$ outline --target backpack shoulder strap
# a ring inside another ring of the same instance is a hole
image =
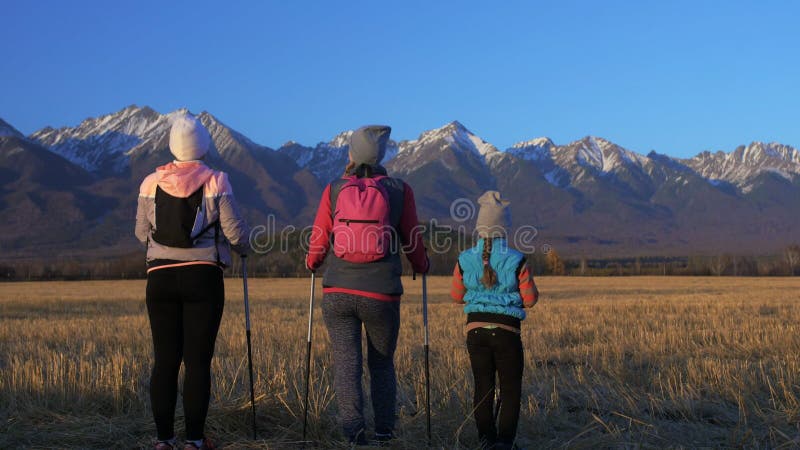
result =
[[[220,223],[219,220],[215,220],[200,230],[199,232],[189,238],[193,241],[200,237],[207,232],[213,228],[217,228]],[[217,230],[215,230],[216,234]]]
[[[195,241],[213,228],[215,229],[215,242],[217,242],[220,222],[219,216],[217,219],[209,223],[204,227],[196,233],[190,236],[191,241]],[[205,184],[195,192],[192,196],[196,195],[197,193],[201,193],[202,196],[200,200],[200,213],[205,220],[207,217],[207,208],[206,203],[208,199],[205,195]]]
[[[390,222],[393,227],[398,227],[402,216],[404,203],[405,189],[405,184],[401,179],[385,176],[381,176],[379,182],[386,190],[389,197],[390,217]]]
[[[330,183],[330,192],[329,190],[331,208],[329,209],[332,217],[336,209],[336,202],[339,194],[344,186],[355,178],[354,176],[350,177],[346,177],[340,178],[335,180]]]

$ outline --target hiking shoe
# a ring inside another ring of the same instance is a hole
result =
[[[193,441],[186,441],[184,446],[184,450],[216,450],[217,448],[211,440],[207,438],[203,438],[201,446],[198,447]]]
[[[370,444],[366,438],[364,429],[360,429],[355,435],[349,436],[348,441],[351,445],[360,446],[365,446]]]
[[[154,445],[153,449],[156,450],[175,450],[176,448],[174,444],[168,441],[157,441]]]
[[[373,445],[380,447],[387,447],[391,445],[391,442],[395,437],[393,433],[380,433],[376,432],[374,438]]]
[[[492,450],[522,450],[522,448],[514,443],[510,443],[501,441],[498,441],[493,445]]]

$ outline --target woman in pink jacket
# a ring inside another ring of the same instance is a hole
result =
[[[240,254],[247,251],[248,229],[240,214],[226,173],[211,169],[203,161],[212,141],[208,131],[194,116],[186,115],[176,119],[171,128],[169,147],[176,160],[158,168],[142,182],[139,193],[135,232],[138,239],[147,246],[147,273],[146,302],[153,340],[154,361],[150,384],[151,406],[157,430],[156,450],[175,450],[177,443],[174,424],[179,369],[182,361],[185,367],[183,398],[186,438],[184,450],[213,449],[215,445],[203,434],[210,396],[210,368],[224,304],[223,268],[231,263],[231,247]]]
[[[365,126],[355,131],[350,138],[349,154],[350,162],[343,177],[330,183],[323,192],[313,228],[306,264],[311,271],[319,269],[327,255],[328,265],[324,275],[322,308],[324,320],[331,340],[334,364],[334,382],[342,429],[349,442],[358,445],[367,444],[363,405],[362,378],[362,327],[366,330],[372,404],[375,417],[375,440],[382,443],[393,438],[396,406],[396,378],[394,359],[400,324],[400,299],[403,292],[401,254],[405,254],[416,273],[427,273],[429,266],[418,221],[413,191],[409,185],[399,179],[390,177],[380,163],[385,154],[390,128],[386,126]]]

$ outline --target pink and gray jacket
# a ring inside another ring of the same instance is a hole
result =
[[[413,190],[409,185],[397,178],[385,177],[380,180],[388,194],[390,205],[390,223],[397,237],[400,241],[399,251],[391,251],[381,260],[362,264],[348,262],[332,253],[328,255],[330,249],[333,229],[333,214],[338,194],[347,179],[343,178],[335,181],[328,185],[323,192],[310,238],[309,251],[306,257],[306,267],[312,270],[318,269],[328,256],[328,265],[324,275],[323,292],[353,294],[384,301],[398,301],[403,293],[403,288],[401,280],[402,268],[400,253],[404,253],[416,273],[428,273],[429,263],[422,237],[422,230],[419,226]],[[379,165],[371,167],[376,175],[386,176],[386,169]]]
[[[195,264],[209,264],[226,266],[231,264],[231,245],[237,253],[246,253],[248,249],[249,230],[241,215],[226,173],[211,169],[200,161],[175,161],[158,168],[142,182],[139,193],[135,232],[137,238],[147,246],[148,271],[163,268]],[[155,198],[157,186],[173,197],[186,198],[203,186],[203,200],[206,213],[206,225],[219,221],[221,232],[217,233],[213,227],[200,236],[193,248],[179,248],[162,245],[152,239],[152,234],[156,227],[155,208]]]

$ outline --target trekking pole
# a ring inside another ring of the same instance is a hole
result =
[[[244,299],[245,316],[246,326],[246,334],[249,370],[250,392],[250,397],[252,416],[253,439],[255,440],[257,435],[255,402],[253,374],[252,349],[251,340],[251,330],[250,313],[248,293],[247,270],[247,256],[243,254],[241,255]]]
[[[311,357],[312,333],[313,312],[315,287],[315,273],[312,271],[311,278],[311,285],[309,305],[307,340],[307,346],[305,374],[304,408],[303,423],[303,439],[304,445],[306,438],[309,391],[310,365]]]
[[[429,337],[428,320],[427,287],[427,281],[426,274],[422,274],[422,306],[424,333],[424,355],[426,392],[425,394],[427,429],[427,436],[428,446],[431,446],[431,421],[430,398],[430,383],[429,360]]]
[[[496,427],[497,425],[498,419],[501,407],[502,400],[498,392],[496,395],[497,400],[495,405],[494,414],[494,421]]]

